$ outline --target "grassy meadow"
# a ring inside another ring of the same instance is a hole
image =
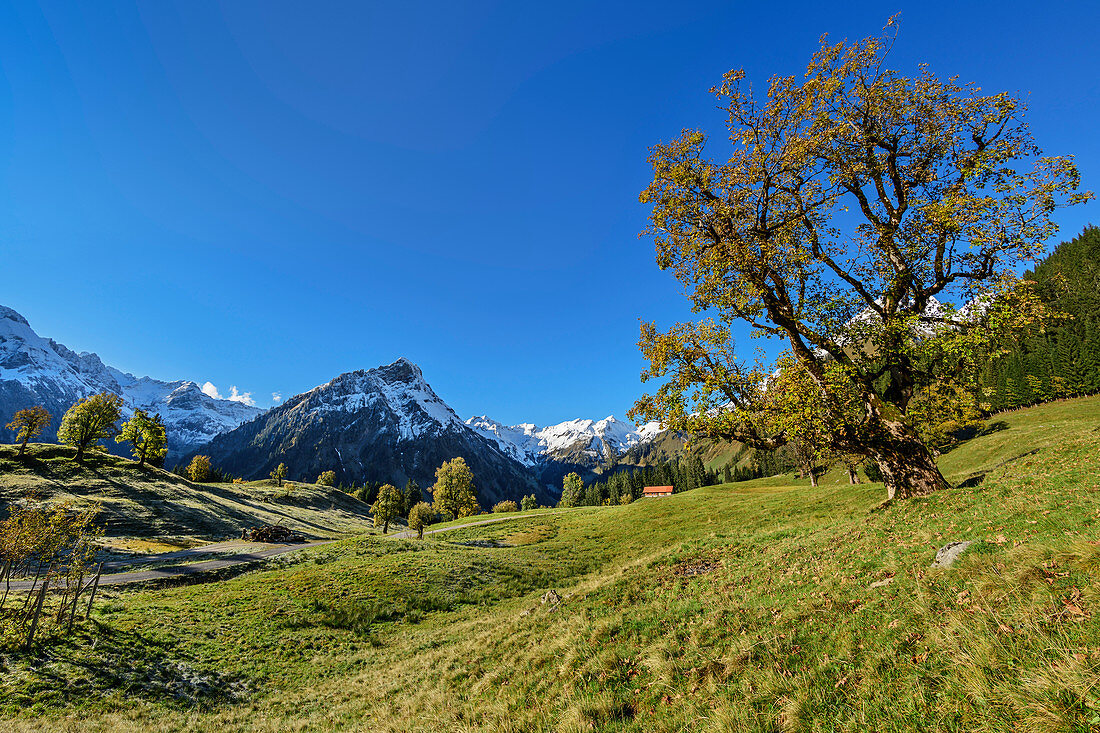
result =
[[[1100,397],[1058,402],[995,417],[992,431],[942,456],[941,466],[962,487],[884,507],[881,484],[848,485],[838,471],[815,489],[788,476],[712,487],[624,506],[527,513],[511,521],[457,529],[416,540],[363,536],[296,554],[230,580],[159,590],[110,590],[74,638],[48,641],[31,658],[5,650],[0,656],[0,730],[190,731],[1079,731],[1100,730],[1100,622]],[[949,569],[929,568],[937,548],[954,539],[976,543]]]
[[[105,543],[118,550],[132,552],[154,552],[169,551],[213,540],[238,538],[244,528],[265,524],[281,524],[310,538],[329,538],[370,531],[369,506],[334,488],[289,482],[277,489],[269,480],[237,484],[197,484],[170,472],[147,465],[139,468],[135,462],[106,453],[90,453],[80,465],[73,460],[73,448],[50,444],[31,444],[25,461],[16,459],[17,446],[0,445],[0,506],[30,498],[50,502],[68,501],[80,506],[95,503],[100,507],[97,521],[105,527]]]

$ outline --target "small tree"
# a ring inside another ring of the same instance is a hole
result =
[[[390,521],[400,516],[403,500],[401,493],[392,484],[385,484],[380,488],[378,496],[370,510],[376,527],[379,522],[383,522],[383,534],[387,534]]]
[[[92,449],[105,450],[98,442],[113,437],[117,431],[116,424],[121,417],[122,400],[120,396],[108,392],[104,392],[83,399],[71,406],[64,416],[58,431],[58,438],[62,443],[76,448],[75,460],[81,461],[86,450]]]
[[[336,483],[336,474],[334,470],[326,470],[319,475],[316,482],[319,485],[331,487],[335,487]]]
[[[511,500],[506,500],[496,503],[492,508],[492,513],[519,512],[519,507],[515,501]]]
[[[418,532],[418,539],[423,539],[424,528],[433,522],[435,514],[430,505],[422,501],[414,505],[409,511],[408,522],[409,529]]]
[[[860,483],[860,479],[858,473],[859,469],[864,459],[860,456],[852,454],[842,454],[841,459],[846,469],[848,479],[850,484],[855,485]]]
[[[166,430],[159,415],[154,415],[151,419],[142,409],[136,409],[131,419],[123,423],[120,434],[114,440],[119,443],[130,442],[132,455],[137,459],[139,467],[143,465],[146,460],[155,461],[163,457],[166,452]]]
[[[528,496],[524,496],[521,501],[521,507],[524,512],[538,509],[538,501],[534,494]]]
[[[281,462],[270,472],[269,477],[275,482],[277,487],[282,487],[284,480],[287,476],[288,470],[285,464]]]
[[[436,471],[436,483],[432,490],[434,505],[439,512],[457,518],[474,515],[481,511],[476,496],[472,474],[463,457],[457,457],[449,461],[445,462]]]
[[[212,467],[210,457],[205,455],[195,455],[186,469],[187,476],[191,481],[199,483],[209,481],[212,473]]]
[[[576,472],[572,472],[563,477],[563,491],[558,506],[563,508],[579,506],[584,498],[584,485],[583,480]]]
[[[36,406],[20,410],[15,413],[7,428],[17,433],[16,440],[20,445],[18,457],[24,456],[27,444],[30,439],[38,436],[51,421],[53,416],[42,406]]]

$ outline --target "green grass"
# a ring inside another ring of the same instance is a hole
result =
[[[167,550],[211,540],[238,538],[243,528],[266,524],[282,524],[311,538],[328,538],[369,531],[372,527],[367,505],[333,488],[297,483],[278,488],[257,481],[250,484],[199,484],[151,466],[138,467],[134,461],[103,453],[89,454],[81,465],[73,461],[73,449],[53,444],[30,444],[25,458],[18,460],[15,446],[0,445],[0,517],[6,516],[8,504],[31,498],[50,502],[71,501],[77,504],[99,503],[98,523],[105,525],[108,541],[120,538],[153,538]],[[114,543],[123,550],[128,543]]]
[[[625,506],[535,513],[506,522],[468,527],[414,541],[370,537],[344,541],[227,581],[167,590],[112,592],[75,640],[50,640],[31,657],[0,655],[3,725],[19,731],[69,727],[76,730],[801,731],[1088,731],[1100,726],[1100,612],[1100,399],[1090,397],[1003,415],[1004,427],[945,454],[942,467],[955,482],[984,473],[981,483],[881,508],[881,485],[848,486],[839,475],[828,475],[817,490],[787,479],[730,484]],[[962,538],[976,543],[951,570],[928,568],[937,547]],[[539,602],[550,587],[564,598],[559,606]],[[472,547],[477,540],[505,546]]]

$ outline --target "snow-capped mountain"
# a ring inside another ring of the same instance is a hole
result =
[[[652,422],[639,426],[609,416],[601,420],[577,419],[542,428],[529,423],[507,426],[486,416],[468,418],[466,424],[497,444],[504,452],[528,466],[535,467],[550,461],[564,461],[587,467],[594,467],[610,459],[621,455],[631,448],[650,440],[662,431],[659,423]]]
[[[189,381],[166,382],[146,377],[137,377],[108,366],[94,353],[77,353],[57,342],[37,335],[25,318],[11,308],[0,306],[0,419],[1,427],[16,410],[40,404],[50,411],[54,419],[42,437],[53,441],[63,413],[76,401],[87,396],[105,391],[120,395],[124,401],[124,415],[128,417],[137,408],[160,415],[166,426],[169,452],[168,462],[215,436],[259,415],[263,410],[240,402],[211,398],[196,383]]]
[[[246,478],[263,478],[279,463],[287,463],[291,479],[313,480],[324,470],[336,470],[338,481],[350,484],[376,480],[402,486],[411,478],[427,489],[434,483],[434,470],[445,461],[461,455],[470,466],[484,508],[503,498],[518,499],[526,493],[540,494],[545,501],[551,497],[538,487],[531,472],[511,454],[464,423],[428,384],[419,367],[403,358],[385,366],[345,373],[272,409],[259,418],[215,438],[200,451],[210,456],[214,465]]]

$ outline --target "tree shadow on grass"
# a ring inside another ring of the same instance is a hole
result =
[[[19,672],[20,680],[16,688],[6,690],[9,705],[16,709],[82,707],[90,704],[98,706],[138,699],[177,709],[206,708],[240,701],[249,695],[248,684],[218,672],[167,640],[93,621],[65,639],[52,639],[38,645],[29,653],[0,657],[6,673]]]

